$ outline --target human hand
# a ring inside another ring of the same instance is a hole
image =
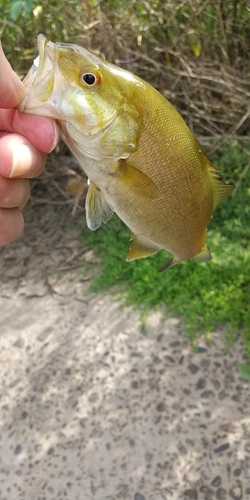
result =
[[[24,224],[23,216],[20,209],[24,207],[28,200],[30,195],[29,179],[36,177],[43,171],[46,160],[46,153],[54,150],[59,138],[58,126],[54,120],[25,114],[13,109],[20,103],[27,93],[26,88],[13,70],[5,57],[0,42],[0,246],[10,242],[21,234]]]

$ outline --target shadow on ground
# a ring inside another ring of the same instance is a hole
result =
[[[192,353],[179,319],[175,318],[162,321],[160,311],[149,313],[146,333],[142,331],[139,313],[129,308],[123,308],[108,295],[84,294],[98,268],[95,255],[79,240],[79,230],[84,220],[84,213],[77,211],[74,221],[65,206],[33,204],[26,208],[26,230],[19,240],[1,249],[1,377],[2,387],[1,410],[1,453],[0,496],[2,500],[115,500],[119,499],[134,500],[205,500],[250,499],[250,400],[249,383],[241,378],[235,368],[235,361],[242,361],[243,350],[239,339],[230,352],[225,355],[223,339],[219,331],[214,334],[211,346],[200,343],[199,353]]]

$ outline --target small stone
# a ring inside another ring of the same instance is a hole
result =
[[[219,500],[227,500],[227,494],[226,490],[222,488],[218,488],[217,492],[216,493],[216,499]]]
[[[216,379],[211,379],[211,382],[213,386],[216,390],[220,389],[220,382]]]
[[[203,398],[207,398],[206,399],[214,397],[214,392],[210,390],[208,390],[204,391],[202,394],[201,392],[201,397]]]
[[[134,497],[134,500],[145,500],[145,497],[139,493],[136,493]]]
[[[41,342],[42,342],[48,338],[49,334],[53,332],[53,328],[52,327],[48,327],[40,333],[37,337],[37,340]]]
[[[181,443],[180,442],[177,446],[179,451],[182,455],[186,455],[187,454],[187,450],[185,446]]]
[[[239,394],[235,393],[236,394],[233,394],[231,398],[233,401],[238,402],[240,401],[240,397]]]
[[[227,374],[225,377],[225,385],[230,386],[235,382],[235,377],[231,374]]]
[[[248,441],[247,443],[246,441],[244,448],[247,453],[250,453],[250,441]]]
[[[221,445],[215,449],[214,448],[214,453],[219,453],[224,451],[228,449],[229,449],[230,445],[229,443],[225,443]]]
[[[221,484],[221,480],[220,476],[216,476],[213,480],[211,484],[212,484],[212,486],[216,487],[216,488],[220,486]]]
[[[173,348],[178,347],[180,346],[180,342],[178,341],[174,341],[170,343],[169,344],[170,347],[175,347]]]
[[[145,454],[145,459],[147,462],[151,462],[153,458],[153,454],[148,452],[148,453]]]
[[[241,500],[242,498],[242,489],[241,487],[237,485],[237,486],[232,487],[229,493],[230,493],[230,495],[233,499],[234,500]]]
[[[157,336],[156,340],[159,342],[161,342],[164,336],[164,335],[165,334],[161,333]]]
[[[198,366],[194,364],[190,364],[188,367],[189,371],[190,369],[191,374],[195,374],[199,369],[199,368]]]
[[[162,363],[162,360],[157,356],[156,356],[153,358],[153,362],[156,364],[158,364]]]
[[[94,392],[90,394],[88,398],[88,400],[90,403],[94,403],[97,402],[98,398],[98,393],[96,392]]]
[[[87,418],[85,417],[86,418],[81,418],[79,421],[79,423],[81,427],[85,427],[86,421],[87,423]]]
[[[17,265],[15,265],[10,268],[9,269],[5,271],[4,276],[10,278],[18,278],[22,276],[23,272],[23,262],[21,262]]]
[[[198,353],[203,353],[207,352],[207,349],[203,347],[199,347],[198,349]]]
[[[22,446],[19,444],[18,444],[15,449],[14,452],[15,455],[17,455],[21,453],[22,451]]]
[[[209,480],[211,477],[207,470],[202,470],[201,473],[201,475],[204,479]],[[205,488],[207,488],[206,486]],[[203,491],[202,489],[201,491]]]
[[[228,370],[233,370],[234,368],[234,367],[231,361],[230,361],[226,359],[223,360],[225,368]]]
[[[25,343],[24,339],[21,337],[19,337],[13,345],[14,347],[23,348]]]
[[[211,489],[209,490],[205,493],[204,500],[213,500],[214,498],[214,493]]]
[[[129,441],[130,446],[133,447],[135,446],[135,440],[131,438]]]
[[[210,365],[210,360],[208,359],[203,359],[200,364],[201,364],[201,365],[203,369],[207,369]]]
[[[206,386],[206,379],[202,377],[200,378],[199,379],[196,384],[195,389],[198,390],[204,389]]]
[[[131,382],[131,388],[133,389],[137,389],[138,387],[138,381],[134,380]]]
[[[21,295],[23,295],[27,297],[42,297],[48,293],[49,289],[49,288],[45,280],[41,281],[42,280],[37,281],[37,279],[33,279],[35,280],[30,281],[26,284],[20,290]]]
[[[158,403],[158,405],[156,406],[156,410],[160,412],[164,411],[165,409],[165,404],[162,402]]]
[[[244,473],[245,478],[249,480],[250,480],[250,466],[248,467],[246,467]],[[250,484],[250,481],[249,482]]]
[[[228,395],[228,392],[224,390],[222,391],[218,394],[219,399],[221,400],[225,399]]]
[[[165,355],[164,357],[166,361],[167,361],[173,364],[175,363],[175,359],[171,356],[169,355]]]
[[[192,489],[192,491],[190,488],[189,490],[185,490],[184,495],[184,500],[198,500],[197,490]]]
[[[233,473],[237,478],[241,473],[241,469],[237,468],[239,469],[235,469],[233,472]]]
[[[47,454],[49,455],[53,454],[54,450],[54,447],[50,447],[48,450]]]
[[[26,419],[26,418],[28,415],[27,411],[23,411],[21,417],[22,419]]]

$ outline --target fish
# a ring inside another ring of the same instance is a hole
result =
[[[51,42],[43,35],[39,35],[37,43],[39,54],[24,80],[28,93],[18,107],[21,112],[54,118],[58,122],[63,139],[87,175],[89,184],[86,200],[86,221],[89,228],[94,231],[103,223],[107,223],[114,213],[132,230],[129,250],[125,260],[130,261],[150,256],[163,249],[173,255],[160,270],[162,271],[190,258],[202,261],[211,261],[211,254],[206,244],[207,226],[212,216],[212,211],[232,190],[232,186],[226,185],[221,179],[218,171],[206,156],[197,140],[179,113],[165,97],[148,83],[137,76],[107,61],[94,53],[74,44]]]

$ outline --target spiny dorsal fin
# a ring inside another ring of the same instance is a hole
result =
[[[103,196],[100,190],[90,181],[85,204],[86,212],[86,217],[87,225],[90,229],[94,231],[100,226],[102,222],[105,223],[112,217],[113,213],[112,208],[108,205]]]

